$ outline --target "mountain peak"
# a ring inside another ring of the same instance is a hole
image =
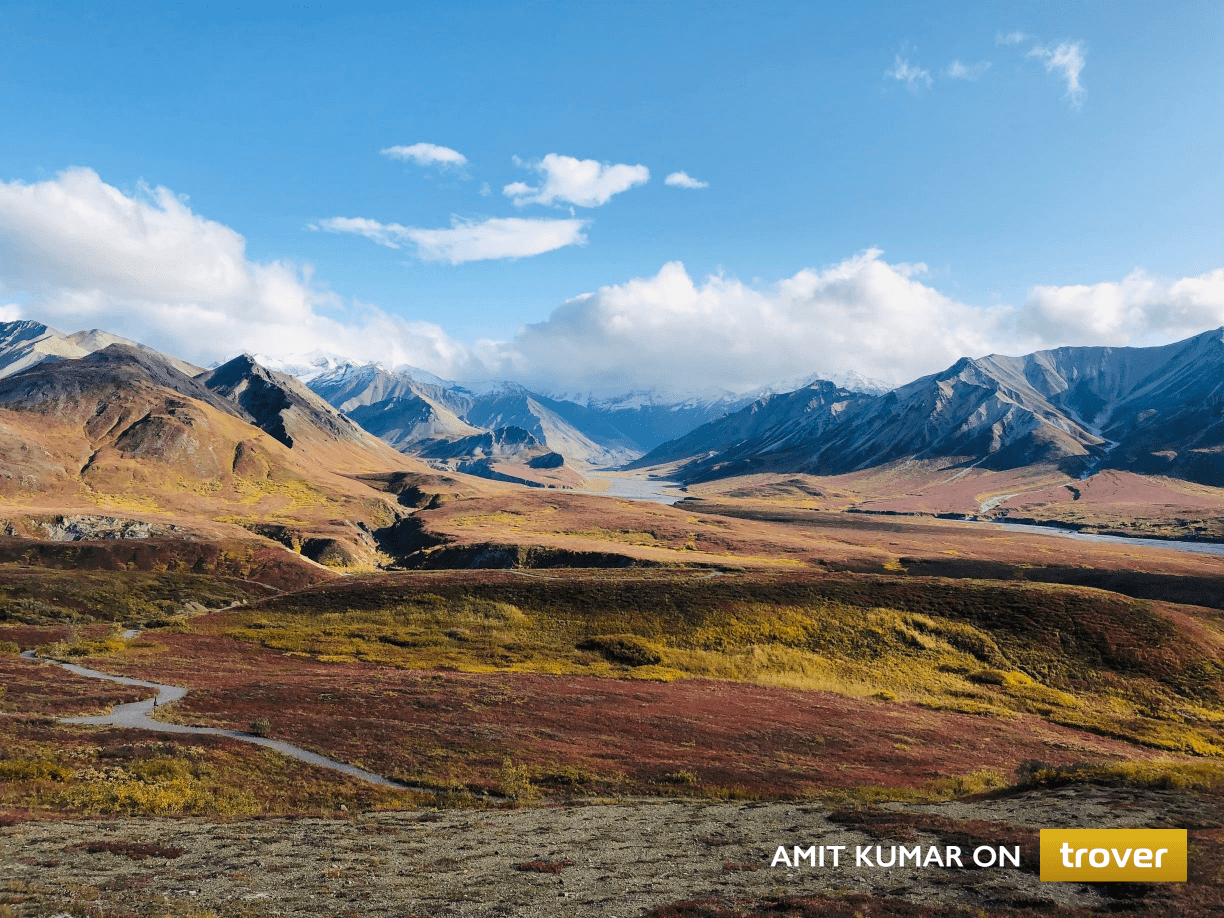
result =
[[[295,378],[263,366],[254,355],[243,353],[218,367],[201,375],[198,379],[211,390],[239,406],[257,426],[291,449],[302,436],[322,436],[333,441],[361,440],[368,436],[357,424],[338,411]]]
[[[0,322],[0,347],[9,346],[22,341],[32,341],[49,335],[64,337],[60,332],[40,322],[32,320],[17,320],[9,322]]]

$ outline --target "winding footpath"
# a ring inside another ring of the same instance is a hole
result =
[[[116,676],[62,661],[38,657],[33,649],[20,654],[25,659],[53,663],[78,676],[104,680],[124,685],[157,689],[158,693],[155,697],[115,706],[109,714],[90,717],[60,718],[61,723],[120,727],[147,730],[166,733],[222,736],[269,748],[303,762],[332,770],[382,787],[430,792],[428,788],[397,782],[357,767],[333,760],[285,742],[240,731],[216,728],[194,727],[159,721],[150,716],[154,709],[182,699],[188,694],[186,688],[155,683],[126,677]]]

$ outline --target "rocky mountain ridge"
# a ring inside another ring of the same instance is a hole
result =
[[[1182,477],[1208,484],[1224,484],[1224,328],[1164,346],[1149,348],[1064,347],[1017,357],[993,355],[977,359],[964,358],[944,370],[877,396],[855,393],[822,381],[792,393],[768,397],[651,451],[632,465],[639,468],[678,463],[681,480],[695,481],[763,471],[841,474],[902,460],[940,459],[955,464],[1007,470],[1040,463],[1056,463],[1077,474],[1108,468]]]

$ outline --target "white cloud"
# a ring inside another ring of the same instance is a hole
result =
[[[468,160],[464,155],[448,147],[427,143],[418,143],[408,146],[394,146],[382,149],[381,154],[390,158],[425,166],[435,165],[444,168],[458,168],[467,164]]]
[[[819,372],[826,376],[855,372],[897,385],[945,368],[960,358],[997,353],[1020,354],[1063,345],[1145,346],[1172,342],[1224,324],[1224,269],[1177,280],[1156,280],[1138,269],[1120,282],[1031,288],[1024,306],[979,307],[954,300],[923,281],[926,266],[886,262],[879,251],[873,249],[824,269],[806,269],[767,287],[752,286],[719,274],[696,282],[679,262],[666,263],[657,275],[608,286],[561,304],[545,321],[524,327],[512,342],[483,342],[477,349],[490,375],[515,376],[538,388],[612,395],[650,386],[680,394],[720,388],[742,391]]]
[[[529,257],[572,245],[584,245],[588,241],[584,230],[589,221],[581,219],[555,219],[492,218],[477,223],[455,219],[449,229],[409,229],[408,236],[417,246],[418,256],[427,261],[447,262],[454,264],[480,260]]]
[[[1080,42],[1064,42],[1055,47],[1036,46],[1029,51],[1027,56],[1039,59],[1044,63],[1047,72],[1055,74],[1065,82],[1066,88],[1065,97],[1073,107],[1080,107],[1085,92],[1080,82],[1080,75],[1085,65],[1084,51]]]
[[[965,354],[982,354],[994,349],[1006,310],[981,310],[952,300],[917,279],[925,266],[886,263],[874,249],[823,270],[805,270],[763,290],[720,275],[696,283],[679,262],[668,263],[654,276],[603,288],[560,305],[546,321],[525,327],[513,341],[484,352],[486,360],[500,360],[503,372],[542,387],[568,391],[580,389],[608,394],[652,386],[673,392],[700,391],[716,387],[744,391],[782,379],[806,376],[817,369],[825,373],[853,371],[898,382],[946,366]]]
[[[970,81],[975,81],[981,78],[992,65],[991,61],[982,61],[972,64],[966,64],[958,59],[951,61],[944,74],[949,78]]]
[[[1025,33],[1021,31],[1013,31],[1006,33],[1000,32],[996,34],[996,44],[1001,45],[1018,45],[1028,40],[1029,36]]]
[[[535,203],[548,205],[560,203],[593,208],[605,204],[615,195],[648,181],[651,173],[645,165],[608,164],[551,153],[536,162],[526,162],[515,158],[515,164],[538,172],[544,178],[537,186],[530,186],[520,181],[504,186],[503,193],[519,206]]]
[[[911,63],[907,58],[897,53],[893,67],[884,72],[886,76],[906,84],[906,88],[913,92],[917,92],[923,89],[931,87],[933,81],[929,71],[917,65]]]
[[[1156,279],[1138,268],[1120,282],[1104,282],[1090,285],[1036,286],[1030,290],[1021,318],[1021,328],[1053,344],[1135,346],[1168,343],[1224,324],[1224,268],[1198,276],[1169,281]]]
[[[283,261],[257,262],[246,258],[244,239],[234,230],[195,214],[181,198],[164,188],[143,188],[132,196],[106,184],[90,169],[70,169],[47,181],[31,184],[0,182],[0,289],[26,295],[20,308],[4,307],[5,316],[38,319],[66,331],[97,327],[146,343],[196,363],[207,363],[245,351],[303,353],[318,349],[344,353],[356,358],[451,368],[462,366],[471,354],[433,323],[409,322],[367,305],[345,301],[312,280],[309,269]]]
[[[585,229],[589,221],[574,218],[564,219],[492,218],[477,222],[453,217],[450,228],[430,229],[404,226],[397,223],[381,223],[372,219],[339,217],[322,220],[309,227],[330,232],[357,234],[390,248],[399,248],[401,243],[407,241],[415,244],[418,257],[425,261],[459,264],[472,261],[528,257],[572,245],[584,245],[587,241]]]
[[[334,217],[324,219],[308,225],[309,229],[329,232],[359,235],[392,249],[398,249],[402,241],[409,238],[412,228],[396,223],[382,223],[373,219],[363,218]]]
[[[704,189],[709,187],[709,183],[692,177],[683,171],[678,171],[667,175],[664,181],[665,185],[673,187],[678,187],[688,189]]]

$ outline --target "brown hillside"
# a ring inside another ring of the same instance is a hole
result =
[[[37,538],[107,539],[121,537],[124,520],[146,522],[157,533],[204,539],[267,537],[331,566],[368,566],[378,558],[376,531],[390,526],[405,513],[393,496],[357,477],[407,473],[429,479],[427,467],[400,454],[343,419],[331,426],[321,421],[332,420],[297,393],[289,407],[292,448],[250,422],[256,420],[245,407],[189,377],[161,356],[115,344],[89,357],[40,365],[0,382],[0,517],[8,534]]]

